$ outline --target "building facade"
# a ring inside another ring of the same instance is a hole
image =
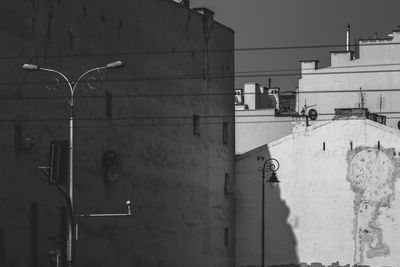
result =
[[[243,154],[251,150],[277,139],[290,133],[292,129],[292,123],[298,115],[296,109],[296,94],[293,92],[285,92],[281,93],[279,87],[265,86],[255,83],[246,83],[243,89],[235,89],[235,141],[236,145],[235,150],[236,155]]]
[[[269,157],[279,160],[280,166],[276,173],[280,182],[279,187],[274,189],[266,188],[266,252],[266,265],[286,265],[303,263],[304,266],[351,266],[356,265],[376,267],[385,266],[395,266],[399,261],[399,234],[397,230],[400,224],[399,212],[400,208],[399,190],[396,185],[400,176],[400,164],[399,151],[400,131],[365,118],[338,117],[334,120],[318,122],[309,127],[298,125],[292,134],[239,156],[237,162],[236,192],[237,196],[236,225],[236,266],[258,266],[260,261],[261,225],[261,174],[258,169]],[[270,171],[265,178],[271,176]]]
[[[313,109],[317,110],[318,116],[317,120],[330,120],[334,112],[334,108],[367,108],[372,112],[387,116],[387,125],[391,126],[395,128],[399,128],[399,121],[397,100],[400,96],[400,92],[398,86],[400,79],[399,71],[400,53],[400,48],[399,44],[400,36],[400,32],[396,30],[386,37],[382,38],[376,37],[357,40],[356,51],[351,51],[348,44],[346,51],[339,51],[331,52],[331,65],[323,68],[318,68],[318,60],[301,61],[301,77],[299,81],[299,100],[298,105],[301,107],[314,105]]]
[[[125,62],[125,68],[96,72],[79,83],[75,98],[74,159],[74,200],[79,234],[76,243],[76,266],[233,266],[233,201],[230,186],[234,179],[234,109],[232,100],[234,61],[234,32],[214,20],[212,11],[205,9],[190,10],[186,0],[182,4],[167,0],[102,1],[86,0],[76,2],[60,1],[21,1],[0,4],[2,17],[8,22],[2,26],[3,41],[0,51],[3,60],[0,68],[1,86],[1,162],[4,171],[0,180],[1,215],[0,226],[0,266],[56,266],[50,254],[61,252],[62,265],[65,263],[66,223],[65,199],[55,186],[48,185],[47,180],[38,170],[38,166],[48,166],[50,141],[69,139],[69,107],[66,98],[69,92],[62,78],[47,72],[26,72],[21,69],[24,62],[58,70],[73,79],[89,69],[118,60]],[[132,202],[132,216],[109,218],[78,217],[82,213],[124,213],[127,199]],[[112,168],[103,160],[110,152],[113,156]],[[224,50],[217,53],[208,50]]]

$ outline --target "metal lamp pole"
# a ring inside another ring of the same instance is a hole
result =
[[[64,74],[59,71],[52,69],[39,67],[38,65],[29,64],[25,64],[21,67],[27,71],[42,71],[55,73],[61,76],[66,82],[69,88],[70,96],[68,102],[70,109],[69,132],[69,193],[67,197],[68,199],[69,212],[68,235],[66,251],[67,263],[67,267],[72,267],[74,264],[73,260],[74,258],[74,220],[74,201],[73,203],[74,195],[74,178],[73,174],[74,144],[73,140],[74,124],[74,95],[77,86],[80,81],[87,75],[95,71],[106,69],[118,68],[123,66],[123,63],[120,61],[116,61],[103,66],[91,69],[85,72],[75,81],[70,81]]]
[[[273,189],[280,181],[277,178],[275,172],[275,171],[279,169],[279,163],[276,159],[272,158],[269,159],[265,160],[265,161],[262,167],[259,167],[259,171],[263,172],[262,173],[262,199],[261,208],[262,206],[261,215],[261,267],[265,267],[265,172],[268,171],[272,171],[271,177],[267,181]]]

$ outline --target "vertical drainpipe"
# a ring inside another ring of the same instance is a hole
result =
[[[32,202],[30,208],[30,261],[30,267],[38,267],[38,261],[39,263],[38,255],[39,251],[38,246],[38,237],[39,239],[38,230],[38,206],[37,202]],[[0,232],[0,248],[2,247],[2,243],[1,241],[5,239],[2,236],[5,234]],[[1,264],[3,264],[1,254],[0,256],[0,265],[2,266],[6,266]],[[5,263],[5,254],[4,256],[4,265]]]

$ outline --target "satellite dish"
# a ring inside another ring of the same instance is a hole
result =
[[[318,115],[317,111],[314,109],[310,109],[308,112],[308,118],[309,116],[310,120],[314,120],[313,121],[317,119]]]

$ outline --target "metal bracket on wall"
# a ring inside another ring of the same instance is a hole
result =
[[[80,214],[79,217],[116,217],[127,216],[131,216],[131,204],[129,200],[125,202],[126,203],[128,211],[125,213],[105,213],[87,214]]]
[[[125,213],[98,213],[90,214],[92,213],[84,214],[79,214],[79,217],[125,217],[130,216],[132,215],[131,210],[131,203],[128,199],[128,201],[126,201],[127,208],[127,212]],[[78,223],[74,226],[76,226],[76,240],[78,240]]]

